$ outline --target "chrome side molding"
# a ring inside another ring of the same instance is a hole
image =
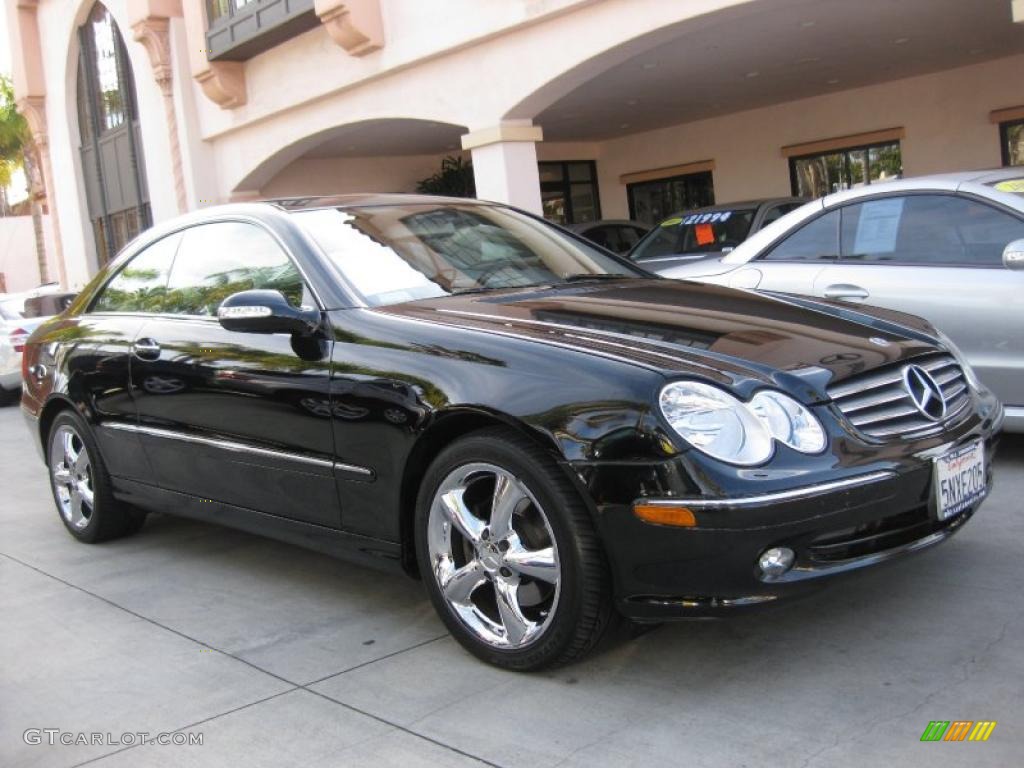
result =
[[[365,467],[278,450],[257,447],[233,441],[217,438],[210,438],[166,429],[115,422],[103,423],[103,427],[195,444],[199,444],[231,451],[282,459],[360,475],[366,477],[374,477],[373,471]]]

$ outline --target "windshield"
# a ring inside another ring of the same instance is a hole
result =
[[[498,206],[447,203],[381,206],[347,209],[322,209],[294,212],[297,219],[370,307],[463,293],[566,283],[572,281],[610,277],[640,277],[641,273],[562,231],[515,210]]]
[[[750,231],[755,209],[737,209],[678,215],[665,220],[642,240],[630,254],[631,259],[648,259],[673,255],[718,252],[726,248],[734,248],[746,239]]]

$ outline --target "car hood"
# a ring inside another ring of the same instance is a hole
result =
[[[826,385],[874,368],[936,349],[925,320],[869,307],[853,309],[801,297],[767,294],[691,282],[657,279],[627,279],[619,281],[591,281],[555,287],[498,291],[417,301],[374,310],[429,322],[549,344],[625,361],[661,372],[667,376],[695,375],[744,388],[798,376],[820,394]]]

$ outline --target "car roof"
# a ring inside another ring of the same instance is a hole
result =
[[[595,227],[608,225],[617,226],[626,226],[637,227],[646,230],[650,230],[650,226],[638,221],[625,219],[601,219],[593,221],[566,225],[566,228],[573,232],[580,233]]]
[[[667,217],[665,220],[678,217],[710,212],[725,211],[734,211],[738,209],[756,209],[763,206],[782,203],[806,203],[810,198],[788,196],[790,197],[761,198],[723,203],[698,208],[688,209],[676,212]]]
[[[1024,177],[1024,168],[1016,167],[1007,168],[954,172],[880,181],[853,189],[836,192],[824,197],[823,204],[827,208],[859,198],[892,192],[929,190],[956,191],[968,185],[978,185],[991,186],[1002,180],[1017,179]]]

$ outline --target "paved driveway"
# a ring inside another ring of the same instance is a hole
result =
[[[828,766],[901,764],[1018,766],[1024,747],[1024,439],[1005,439],[994,493],[979,516],[948,544],[915,559],[838,583],[813,598],[752,617],[664,626],[635,640],[619,639],[582,664],[530,677],[489,669],[460,650],[434,615],[418,584],[398,576],[383,575],[260,538],[194,522],[152,516],[139,536],[98,546],[77,545],[64,531],[53,508],[44,472],[16,408],[2,408],[0,423],[0,765],[194,766],[556,766]],[[101,733],[105,742],[136,732],[202,733],[202,746],[86,744],[28,745],[22,735],[28,728]],[[998,720],[988,743],[919,743],[929,720]]]

